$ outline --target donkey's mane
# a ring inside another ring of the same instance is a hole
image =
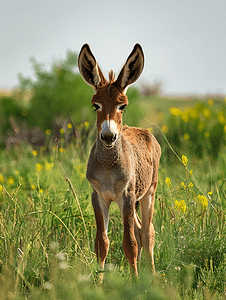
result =
[[[115,80],[115,75],[112,69],[109,73],[109,83],[112,84]]]

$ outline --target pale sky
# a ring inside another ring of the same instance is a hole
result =
[[[34,56],[38,62],[45,63],[47,68],[54,59],[64,58],[68,49],[78,52],[84,43],[89,44],[101,68],[105,73],[111,69],[118,73],[131,51],[135,43],[141,43],[145,56],[145,67],[139,82],[146,81],[152,82],[157,79],[163,81],[164,92],[168,94],[186,94],[190,93],[201,94],[220,92],[226,94],[226,0],[135,0],[126,1],[80,0],[2,0],[0,6],[0,87],[14,87],[18,84],[17,75],[20,71],[24,76],[33,76],[29,58]]]

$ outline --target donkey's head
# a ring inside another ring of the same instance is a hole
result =
[[[142,72],[144,64],[144,55],[141,46],[138,44],[135,45],[124,66],[115,81],[113,70],[109,74],[109,81],[106,80],[97,63],[95,58],[90,49],[88,44],[85,44],[81,49],[78,60],[78,66],[83,79],[89,84],[93,86],[95,93],[91,101],[95,110],[97,111],[97,127],[99,138],[107,148],[112,148],[120,135],[122,128],[122,115],[123,111],[128,104],[128,100],[126,94],[127,87],[132,84],[138,79]]]

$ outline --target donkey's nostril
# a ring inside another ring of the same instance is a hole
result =
[[[114,134],[112,138],[112,141],[115,141],[117,136],[117,134]]]

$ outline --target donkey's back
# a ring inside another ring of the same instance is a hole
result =
[[[146,193],[148,188],[155,182],[157,186],[158,176],[158,171],[159,161],[161,154],[161,149],[159,144],[153,135],[147,129],[143,129],[135,127],[131,127],[124,125],[122,132],[122,136],[125,141],[126,147],[129,147],[124,151],[129,155],[131,155],[134,163],[135,185],[136,201],[139,201],[142,196]]]

